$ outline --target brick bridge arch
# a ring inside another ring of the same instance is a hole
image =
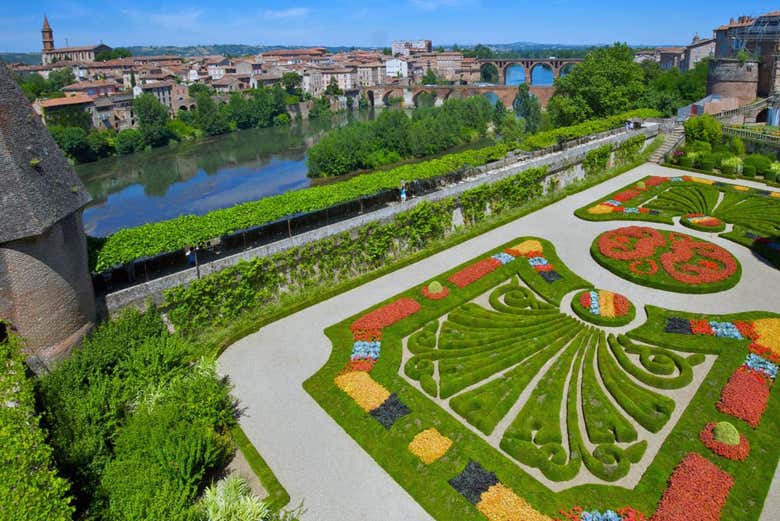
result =
[[[516,59],[507,59],[501,60],[485,59],[479,60],[481,70],[484,65],[491,65],[495,66],[499,74],[499,85],[506,85],[507,70],[512,66],[521,65],[524,70],[526,83],[532,86],[532,71],[537,66],[544,66],[548,68],[552,71],[554,80],[560,77],[562,71],[565,67],[582,62],[584,60],[575,58],[567,59],[530,59],[520,58]]]
[[[428,92],[436,97],[436,106],[451,98],[460,98],[494,93],[506,108],[511,108],[517,93],[517,86],[497,85],[480,86],[476,85],[421,86],[405,87],[395,85],[381,86],[365,87],[360,89],[362,95],[370,100],[369,92],[373,93],[374,104],[378,107],[389,106],[389,98],[398,97],[404,99],[403,106],[409,108],[414,108],[418,96],[423,92]],[[554,86],[538,86],[530,85],[529,91],[538,98],[542,107],[546,106],[554,90]]]

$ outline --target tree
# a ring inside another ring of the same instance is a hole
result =
[[[209,95],[201,93],[196,97],[197,108],[195,114],[195,121],[197,126],[207,135],[216,135],[226,133],[230,128],[229,123],[224,113],[220,111],[213,99]]]
[[[339,88],[338,82],[335,76],[331,76],[330,82],[326,88],[325,93],[327,95],[342,95],[344,91]]]
[[[138,127],[145,143],[153,147],[160,146],[167,144],[171,136],[170,132],[167,126],[169,115],[168,108],[159,102],[155,96],[146,92],[133,100],[133,107],[139,123]]]
[[[298,74],[294,72],[285,72],[282,77],[282,84],[286,92],[291,95],[295,95],[300,96],[300,87],[302,84],[302,77]]]
[[[432,68],[428,67],[426,72],[422,79],[422,83],[425,85],[436,85],[439,83],[439,79],[436,73]]]
[[[634,57],[633,50],[625,44],[617,43],[610,47],[595,49],[588,53],[584,61],[572,69],[570,73],[555,81],[555,91],[548,108],[554,123],[558,126],[572,125],[594,117],[601,118],[627,111],[638,107],[639,101],[645,93],[646,89],[642,67],[633,61]]]
[[[62,90],[60,89],[75,82],[75,77],[72,70],[68,68],[53,70],[49,73],[48,82],[48,90],[49,92]]]
[[[199,83],[194,83],[188,87],[188,95],[193,98],[197,98],[201,94],[213,95],[215,92],[213,88],[205,84]]]
[[[387,47],[384,47],[382,50],[383,55],[389,56],[392,55],[392,51],[391,48]]]
[[[95,55],[95,60],[100,62],[115,59],[130,57],[132,56],[131,52],[127,49],[123,48],[116,48],[109,51],[101,51]]]
[[[722,126],[719,121],[709,114],[690,118],[684,123],[686,142],[693,143],[697,141],[706,142],[713,146],[720,144],[722,137]]]
[[[115,146],[118,153],[122,155],[129,154],[137,151],[143,149],[144,145],[144,139],[140,132],[136,129],[126,129],[119,132],[115,140]]]
[[[530,93],[530,89],[528,85],[524,83],[518,86],[518,92],[514,102],[514,107],[515,113],[525,121],[525,130],[530,133],[535,133],[539,131],[541,124],[542,116],[540,103],[537,97]]]
[[[77,162],[87,162],[92,161],[96,158],[87,140],[87,131],[79,127],[73,127],[51,126],[49,129],[57,144],[67,156]]]

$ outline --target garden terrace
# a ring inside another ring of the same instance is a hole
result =
[[[685,507],[685,491],[713,490],[717,497],[702,512],[720,519],[758,520],[779,457],[774,438],[780,416],[780,405],[765,363],[756,364],[749,354],[771,359],[779,316],[771,295],[780,290],[776,271],[733,243],[718,237],[708,239],[733,254],[742,267],[742,276],[735,286],[713,295],[694,295],[648,288],[627,282],[596,263],[586,253],[597,236],[616,227],[614,222],[576,221],[574,210],[651,175],[673,175],[669,170],[653,165],[644,166],[340,295],[272,323],[226,350],[219,361],[250,413],[241,423],[272,466],[286,462],[279,471],[293,498],[306,496],[307,505],[325,518],[364,519],[367,511],[405,519],[502,519],[495,505],[512,504],[518,519],[552,519],[578,505],[589,511],[632,507],[650,517],[661,505],[664,513]],[[622,294],[635,306],[636,316],[627,326],[588,326],[572,311],[571,299],[595,287]],[[706,446],[699,436],[711,422],[729,421],[748,442],[752,454],[742,461],[725,458]],[[726,389],[734,374],[761,371],[765,402]],[[373,311],[389,319],[370,335],[356,339],[352,325]],[[302,427],[318,432],[317,441],[291,442]],[[392,421],[380,422],[373,410],[392,405]],[[710,465],[682,465],[691,452],[708,461]],[[330,421],[296,384],[305,380],[304,389],[333,417]],[[540,371],[512,372],[517,366],[541,362]],[[417,302],[403,314],[394,313],[396,302]],[[588,402],[598,392],[609,409]],[[440,285],[449,294],[436,300],[425,294],[441,294]],[[271,414],[278,418],[272,425],[259,419]],[[285,397],[270,404],[263,396]],[[257,367],[263,367],[265,378],[257,379]],[[419,455],[437,455],[428,464]],[[650,223],[654,228],[669,229],[671,225]],[[337,377],[349,374],[355,385]],[[593,413],[610,415],[595,421]],[[589,450],[570,449],[581,443]]]

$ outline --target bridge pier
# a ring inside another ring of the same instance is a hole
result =
[[[403,90],[403,94],[404,102],[403,100],[404,107],[414,108],[414,94],[411,88],[406,88]]]

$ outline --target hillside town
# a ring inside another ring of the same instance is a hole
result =
[[[486,62],[457,51],[434,50],[431,40],[394,41],[388,53],[378,50],[356,50],[334,54],[321,47],[272,50],[258,55],[238,57],[214,56],[185,57],[170,55],[97,59],[113,51],[107,44],[75,47],[55,47],[54,30],[45,16],[42,28],[42,65],[12,64],[12,70],[22,75],[37,74],[47,79],[52,71],[70,70],[75,81],[62,88],[63,97],[35,100],[34,107],[41,116],[76,107],[88,113],[95,128],[119,131],[137,126],[132,107],[133,99],[144,93],[151,93],[168,109],[171,117],[196,107],[195,101],[189,94],[189,86],[198,84],[210,87],[218,96],[281,84],[285,74],[298,74],[302,92],[307,99],[322,97],[331,85],[337,93],[359,99],[370,88],[379,86],[398,87],[422,85],[427,75],[441,85],[471,85],[484,81],[483,68]],[[710,63],[710,94],[717,96],[701,103],[714,104],[709,111],[732,108],[773,91],[780,85],[779,62],[773,51],[776,33],[766,34],[766,29],[774,26],[780,16],[776,12],[757,17],[742,16],[714,29],[710,38],[694,37],[688,46],[635,50],[635,62],[657,62],[663,70],[689,71],[706,58]],[[751,61],[753,55],[757,65],[734,76],[729,60]],[[345,109],[346,103],[334,105]]]

